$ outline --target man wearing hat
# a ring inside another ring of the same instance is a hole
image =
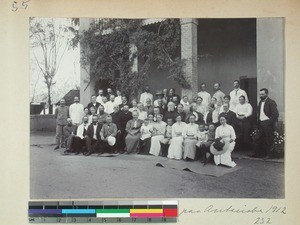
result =
[[[157,99],[155,100],[153,104],[155,108],[156,107],[160,105],[158,105],[158,100],[161,99],[161,101],[164,95],[163,92],[159,90],[160,91],[157,91],[155,95],[156,95]]]
[[[117,131],[117,127],[116,124],[112,123],[112,116],[108,115],[106,118],[106,122],[105,125],[104,123],[100,132],[101,144],[101,152],[106,152],[113,153],[115,149]]]

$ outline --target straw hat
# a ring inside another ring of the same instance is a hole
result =
[[[116,138],[111,136],[110,135],[107,139],[108,143],[110,146],[114,146],[116,142]]]
[[[229,140],[225,139],[218,138],[211,144],[210,148],[210,152],[214,155],[220,155],[225,153],[229,148]]]

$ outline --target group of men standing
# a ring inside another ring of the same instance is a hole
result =
[[[65,101],[63,98],[55,111],[55,115],[57,123],[56,134],[56,150],[60,147],[66,147],[66,153],[71,152],[78,154],[82,152],[87,155],[97,152],[123,153],[125,150],[126,125],[128,121],[132,119],[132,110],[138,111],[142,121],[151,114],[155,121],[156,115],[161,114],[165,120],[172,118],[174,121],[177,114],[181,115],[183,121],[188,120],[189,115],[195,115],[198,124],[204,124],[208,125],[212,123],[216,125],[220,122],[218,119],[221,115],[226,116],[228,124],[233,126],[237,135],[237,148],[247,148],[251,146],[250,133],[253,110],[248,98],[246,91],[242,90],[238,80],[234,80],[233,85],[234,89],[226,96],[221,90],[221,86],[218,82],[214,84],[215,93],[211,96],[206,90],[206,86],[203,82],[200,86],[200,90],[191,100],[186,96],[179,97],[173,88],[169,90],[165,89],[156,93],[156,100],[150,92],[150,86],[146,86],[138,101],[134,99],[131,105],[118,89],[115,96],[111,88],[107,88],[105,96],[104,90],[100,89],[97,96],[92,94],[91,98],[91,102],[85,107],[81,104],[78,97],[74,97],[74,103],[69,107],[65,106]],[[267,88],[262,88],[259,93],[261,99],[258,105],[258,123],[260,135],[255,144],[255,152],[254,157],[263,157],[270,156],[270,152],[274,143],[274,136],[275,125],[279,115],[275,101],[269,98]]]

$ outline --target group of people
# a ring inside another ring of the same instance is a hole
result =
[[[129,103],[127,98],[117,89],[115,95],[110,87],[104,95],[104,90],[100,89],[97,96],[92,94],[90,103],[85,108],[79,101],[79,97],[74,97],[74,103],[69,107],[65,106],[65,100],[61,99],[60,104],[55,111],[55,116],[57,121],[56,138],[57,145],[55,149],[66,147],[65,153],[71,153],[89,155],[94,153],[101,154],[106,152],[111,153],[123,153],[128,154],[135,153],[166,157],[179,160],[183,159],[189,161],[199,159],[205,164],[213,160],[216,165],[222,164],[231,167],[237,165],[232,161],[231,153],[235,148],[244,149],[252,147],[250,133],[253,110],[246,92],[240,88],[239,80],[235,80],[233,84],[234,88],[228,95],[223,94],[220,83],[213,84],[215,92],[212,96],[206,90],[206,85],[201,83],[201,90],[190,99],[186,96],[179,97],[173,88],[160,91],[155,94],[155,99],[148,84],[138,99],[134,99]],[[270,150],[273,143],[273,135],[278,115],[276,103],[268,97],[268,90],[264,88],[259,91],[261,100],[258,106],[258,123],[261,135],[255,144],[255,152],[254,157],[270,157]]]

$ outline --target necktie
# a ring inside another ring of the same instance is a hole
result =
[[[83,136],[87,135],[86,134],[86,129],[84,125],[84,127]]]

